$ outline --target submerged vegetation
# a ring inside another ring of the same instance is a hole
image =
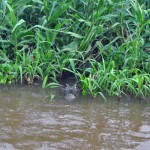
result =
[[[150,95],[150,0],[0,0],[0,83],[2,84],[16,82],[23,82],[23,79],[32,84],[35,78],[41,79],[43,82],[42,86],[45,87],[48,85],[57,85],[57,79],[62,76],[64,72],[72,72],[79,81],[81,82],[82,94],[85,95],[89,93],[94,97],[99,95],[105,98],[104,94],[115,95],[119,96],[128,92],[129,92],[138,96],[145,97]],[[48,84],[48,79],[51,79],[52,83]]]

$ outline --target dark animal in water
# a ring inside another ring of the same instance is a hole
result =
[[[80,91],[76,84],[72,86],[71,86],[68,84],[67,83],[65,87],[61,87],[61,92],[65,98],[66,100],[71,101],[75,99],[80,93]]]

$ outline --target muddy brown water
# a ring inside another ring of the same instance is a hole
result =
[[[133,100],[129,98],[125,98],[120,102],[112,98],[105,102],[99,98],[91,101],[87,98],[81,97],[72,102],[68,102],[61,96],[56,96],[53,101],[45,97],[49,92],[49,90],[44,90],[37,86],[16,86],[12,87],[0,87],[0,150],[64,150],[134,150],[150,150],[150,105],[147,103],[141,103],[137,100]]]

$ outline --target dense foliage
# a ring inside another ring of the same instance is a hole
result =
[[[47,83],[47,79],[51,78],[55,83],[57,78],[61,76],[64,71],[68,71],[73,72],[77,79],[81,81],[83,94],[91,93],[94,97],[99,94],[104,98],[104,93],[108,93],[110,95],[115,95],[119,96],[128,92],[144,97],[150,94],[150,0],[0,0],[0,83],[4,83],[15,81],[21,81],[22,83],[24,76],[31,84],[34,78],[39,78],[43,80],[43,87],[45,87]]]

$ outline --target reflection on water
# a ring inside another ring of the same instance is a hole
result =
[[[37,150],[53,150],[62,149],[60,150],[73,149],[97,150],[99,149],[122,150],[126,149],[130,150],[134,149],[139,150],[149,150],[150,144],[150,104],[140,104],[137,102],[128,102],[125,100],[120,103],[114,100],[111,100],[107,102],[103,102],[102,100],[95,100],[91,102],[86,98],[80,98],[72,102],[65,101],[63,97],[57,96],[54,101],[46,100],[44,98],[48,93],[49,91],[42,90],[39,86],[32,87],[26,86],[28,87],[10,87],[1,88],[0,93],[0,149],[9,150],[17,149],[30,150],[36,149]]]

